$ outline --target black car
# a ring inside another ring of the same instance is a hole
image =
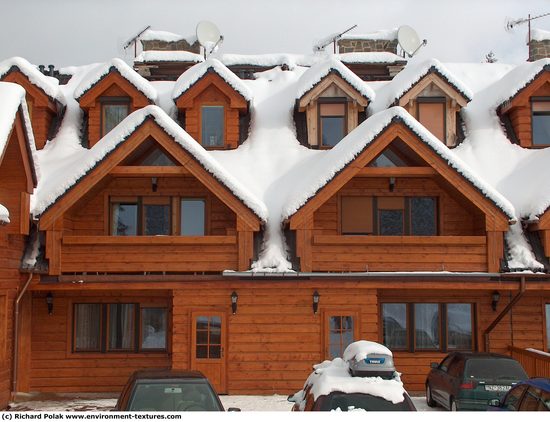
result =
[[[527,374],[519,362],[508,356],[490,353],[462,352],[453,352],[446,356],[440,364],[432,363],[430,372],[426,381],[426,399],[428,406],[433,407],[438,404],[449,410],[486,410],[489,401],[504,396],[512,386],[528,378]]]
[[[502,400],[495,399],[491,401],[488,410],[517,411],[550,411],[550,378],[533,378],[517,384],[510,390]]]
[[[195,371],[151,370],[141,370],[135,372],[129,379],[116,404],[115,411],[225,411],[217,394],[207,379],[201,372]]]

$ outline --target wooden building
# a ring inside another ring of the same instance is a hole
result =
[[[495,187],[495,179],[485,179],[477,162],[453,148],[459,140],[457,119],[477,98],[438,61],[399,73],[394,80],[368,85],[334,58],[311,68],[274,67],[243,81],[221,62],[211,58],[188,69],[174,82],[149,82],[117,59],[75,75],[80,82],[64,88],[66,112],[81,119],[64,119],[58,136],[47,140],[64,154],[62,160],[43,150],[38,165],[44,179],[33,194],[33,205],[29,211],[29,196],[36,181],[22,113],[18,112],[0,167],[0,203],[10,210],[10,224],[0,228],[0,240],[11,247],[1,249],[1,272],[0,319],[6,332],[14,333],[12,311],[18,293],[17,362],[5,361],[1,394],[4,406],[11,386],[13,392],[119,392],[133,370],[150,367],[202,370],[222,394],[289,394],[301,388],[313,364],[339,356],[351,341],[363,339],[384,343],[394,351],[398,368],[409,392],[422,392],[430,364],[456,349],[528,354],[527,348],[549,351],[550,281],[542,256],[548,258],[548,213],[531,220]],[[531,92],[521,103],[532,104],[541,94],[538,79],[530,77],[545,65],[535,62],[526,70],[519,66],[507,93]],[[341,118],[342,137],[325,149],[318,132],[336,128],[321,118]],[[506,135],[493,108],[494,132],[515,152],[518,148]],[[533,151],[528,166],[539,168],[543,151]],[[16,166],[18,186],[4,183]],[[517,172],[526,171],[522,154],[517,154]],[[2,350],[12,350],[14,339],[10,333]],[[487,90],[500,81],[483,78]],[[33,129],[45,117],[32,114]],[[494,72],[506,82],[507,67]],[[548,199],[532,196],[540,208]],[[37,259],[32,266],[26,262],[29,255]],[[442,107],[422,109],[424,103]],[[31,224],[37,236],[29,236]],[[432,120],[423,120],[424,110]]]

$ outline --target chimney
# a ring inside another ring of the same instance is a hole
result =
[[[48,66],[48,70],[49,68],[48,75],[50,76],[54,76],[54,72],[55,66],[51,64],[49,65]]]
[[[155,31],[148,29],[139,38],[142,45],[143,51],[186,51],[198,54],[200,54],[200,45],[195,37],[188,37],[191,39],[187,39],[180,35],[164,31]]]
[[[528,43],[529,49],[529,56],[528,61],[532,62],[541,59],[546,58],[550,58],[550,31],[546,31],[538,29],[531,29],[530,38]]]
[[[339,53],[370,52],[387,52],[397,54],[397,48],[398,44],[397,39],[397,29],[390,30],[383,30],[361,35],[351,35],[345,34],[338,41]]]
[[[39,70],[42,74],[45,74],[45,65],[42,65],[42,64],[38,66]]]

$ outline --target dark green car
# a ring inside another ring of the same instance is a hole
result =
[[[462,352],[453,352],[446,356],[440,364],[432,363],[430,372],[426,381],[426,403],[431,407],[439,405],[449,410],[486,410],[490,400],[504,396],[513,385],[528,378],[527,374],[519,362],[508,356],[490,353]]]

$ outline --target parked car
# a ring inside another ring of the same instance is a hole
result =
[[[505,397],[500,400],[494,399],[490,401],[488,410],[517,411],[550,411],[550,378],[532,378],[517,384],[507,393]]]
[[[508,356],[490,353],[464,352],[452,352],[443,359],[440,364],[432,363],[430,372],[426,381],[426,399],[428,406],[433,407],[438,404],[445,408],[453,411],[460,410],[486,410],[489,401],[504,396],[512,386],[528,378],[527,374],[519,362]]]
[[[344,352],[343,357],[324,362],[314,366],[314,371],[307,379],[302,390],[288,397],[288,401],[294,402],[293,411],[352,411],[356,410],[377,411],[416,411],[415,406],[404,388],[399,375],[395,369],[391,351],[384,346],[377,343],[366,341],[358,341],[348,346]]]
[[[207,379],[200,371],[149,370],[141,370],[133,373],[123,390],[116,404],[115,411],[224,411],[223,406],[216,392]],[[229,410],[240,410],[231,408]]]

